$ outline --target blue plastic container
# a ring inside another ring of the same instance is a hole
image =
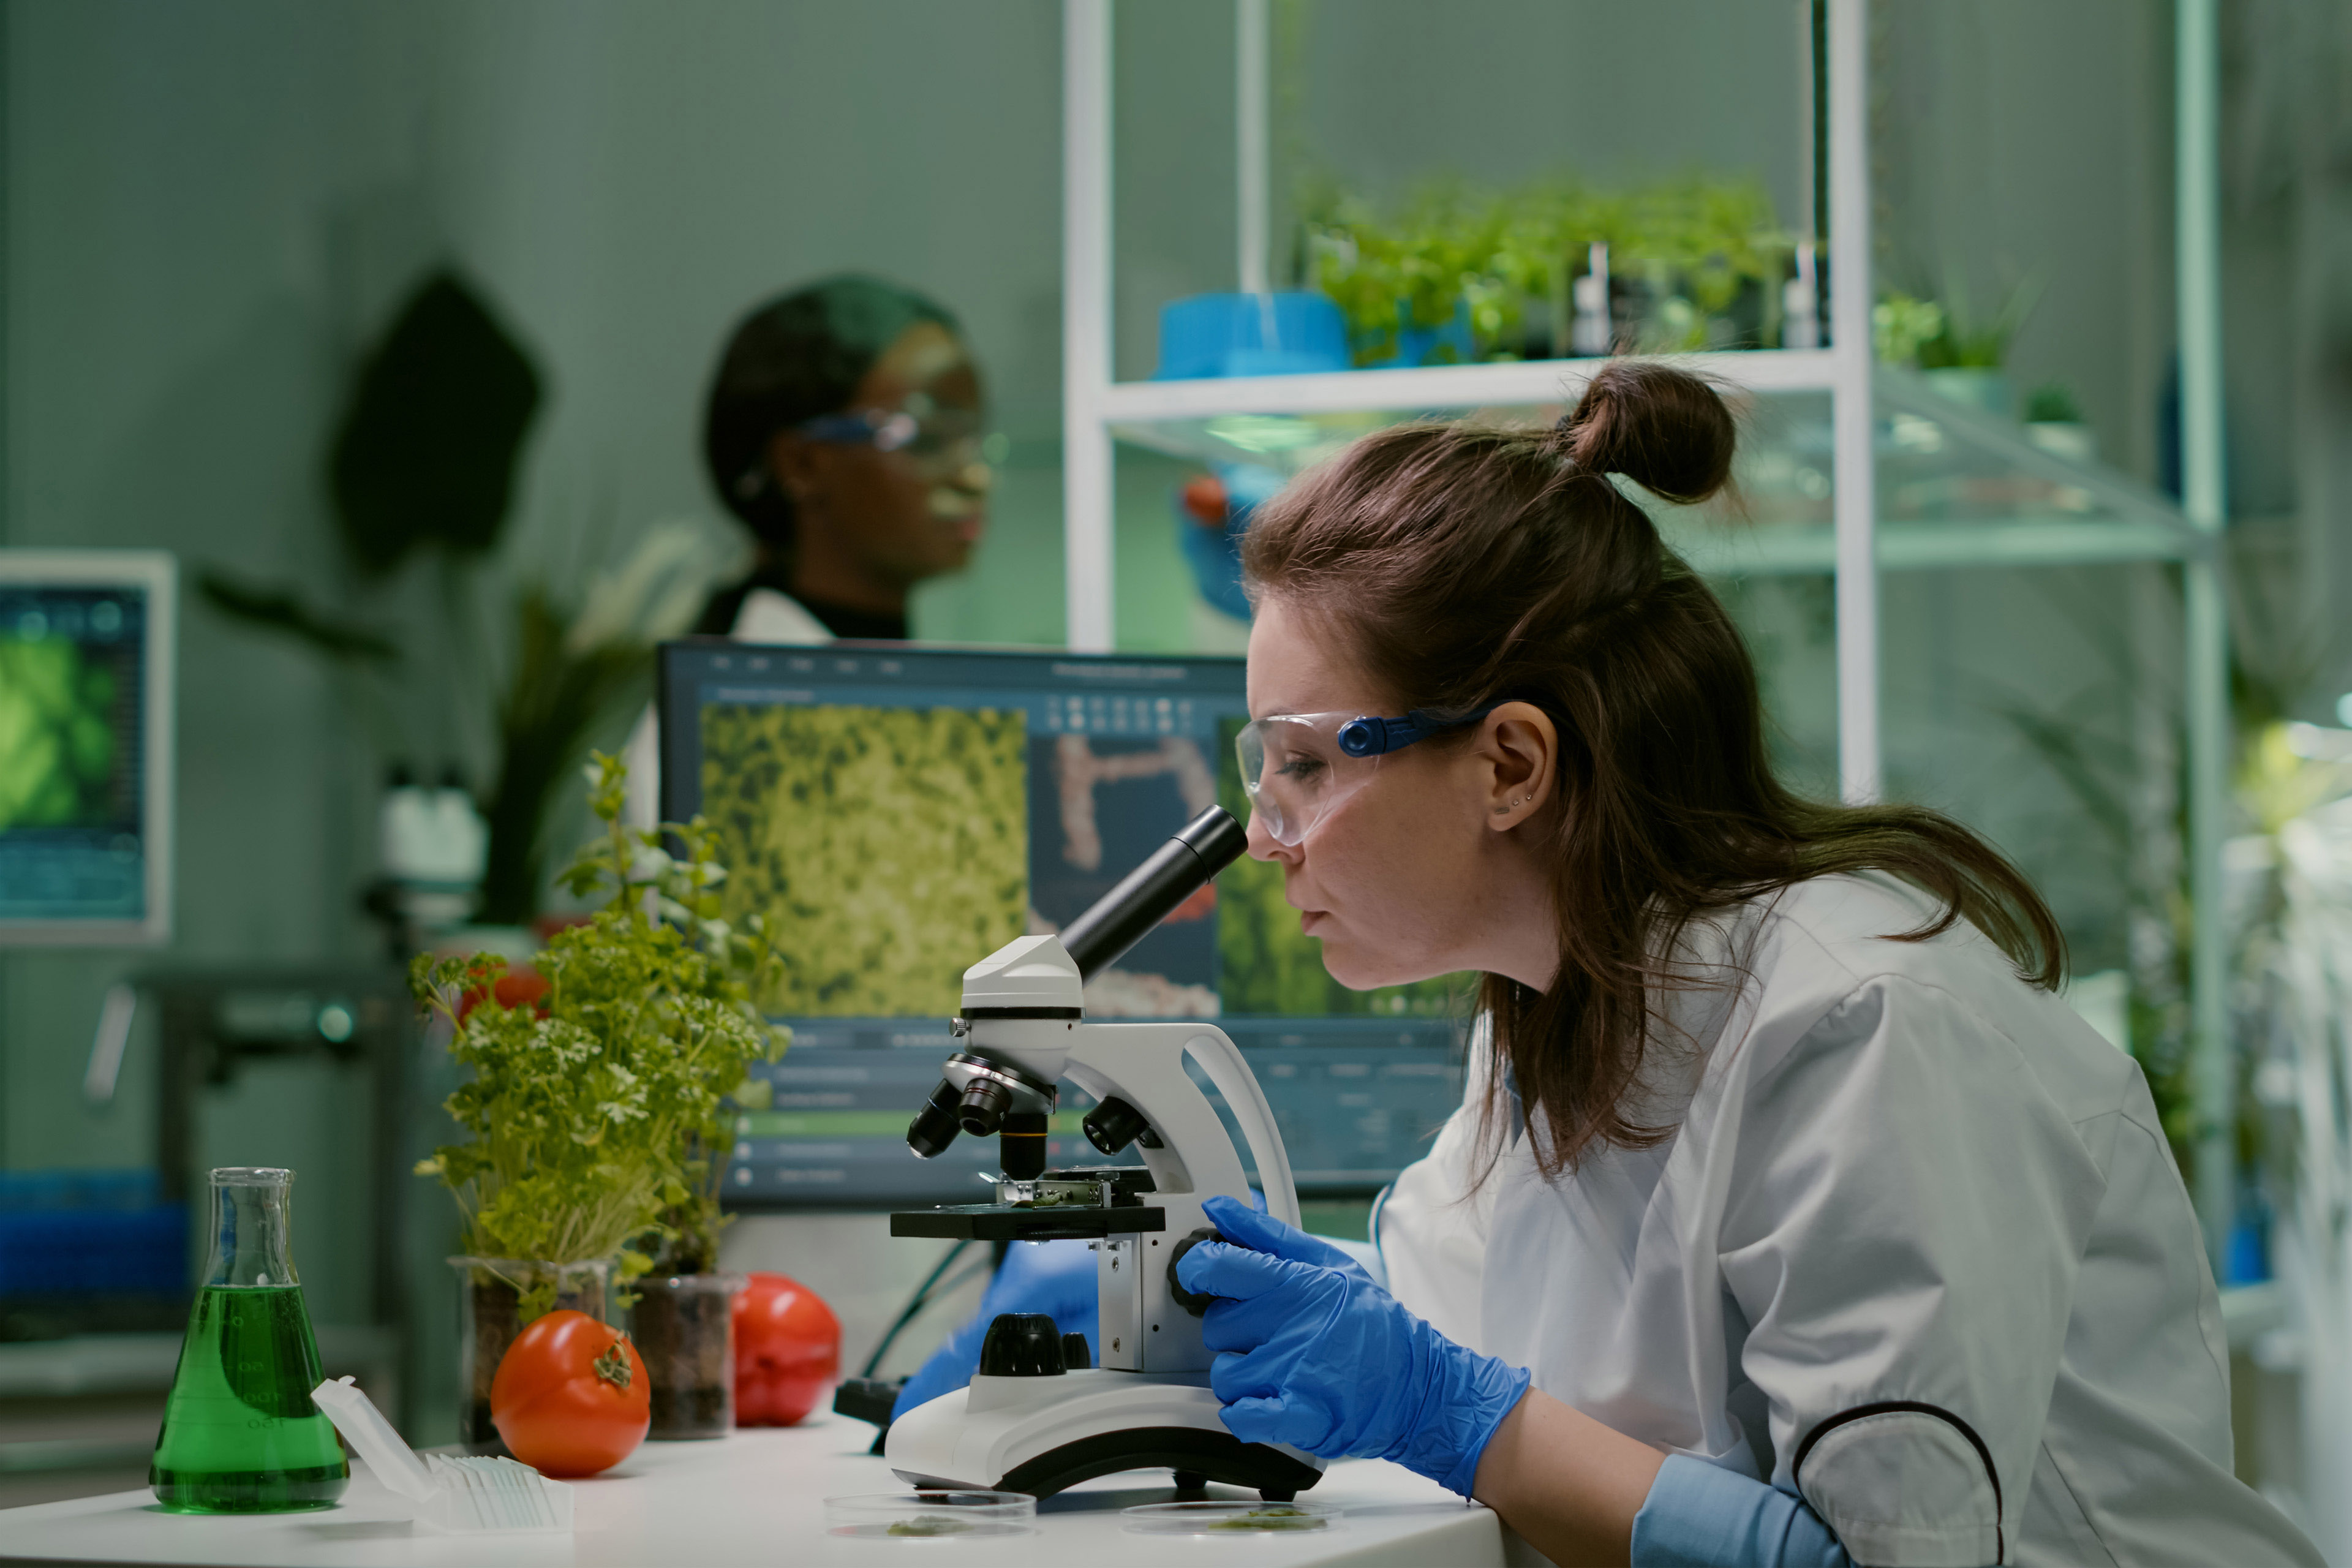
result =
[[[1238,547],[1257,507],[1278,492],[1286,481],[1282,474],[1255,464],[1216,464],[1213,469],[1228,496],[1226,516],[1222,529],[1204,528],[1186,509],[1180,496],[1174,508],[1180,547],[1202,597],[1215,609],[1242,622],[1251,621],[1254,614],[1244,587]]]
[[[188,1284],[188,1217],[185,1205],[158,1202],[158,1179],[152,1171],[44,1171],[0,1173],[0,1298],[79,1296],[179,1296]]]
[[[1160,311],[1160,359],[1154,380],[1187,379],[1318,373],[1351,368],[1345,320],[1336,303],[1321,293],[1286,291],[1263,295],[1234,293],[1205,294],[1171,301]]]

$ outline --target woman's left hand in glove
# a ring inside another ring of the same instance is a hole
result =
[[[1230,1198],[1215,1196],[1202,1206],[1223,1240],[1196,1246],[1178,1263],[1178,1279],[1189,1290],[1216,1297],[1204,1315],[1204,1339],[1215,1354],[1210,1379],[1228,1429],[1246,1442],[1285,1443],[1321,1457],[1364,1456],[1388,1458],[1467,1497],[1487,1442],[1529,1387],[1529,1373],[1452,1342],[1406,1310],[1337,1248]]]

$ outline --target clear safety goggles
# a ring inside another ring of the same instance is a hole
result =
[[[1381,756],[1438,733],[1480,722],[1492,706],[1462,716],[1428,710],[1415,710],[1398,719],[1334,713],[1269,715],[1245,724],[1235,740],[1243,786],[1257,820],[1279,844],[1296,846],[1329,813],[1370,782]]]
[[[867,446],[879,451],[897,453],[924,468],[955,469],[990,460],[990,447],[981,414],[975,410],[935,407],[925,395],[916,394],[899,409],[869,408],[815,417],[796,427],[810,438],[833,444]]]

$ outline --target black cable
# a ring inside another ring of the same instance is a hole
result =
[[[996,1266],[988,1259],[982,1259],[953,1276],[911,1302],[899,1322],[894,1324],[877,1349],[873,1365],[878,1365],[880,1357],[887,1352],[897,1334],[931,1306],[975,1279],[986,1278],[993,1274]]]
[[[971,1240],[958,1240],[917,1288],[907,1304],[887,1330],[860,1373],[861,1377],[872,1377],[897,1337],[929,1304],[933,1288],[960,1257],[971,1246]]]

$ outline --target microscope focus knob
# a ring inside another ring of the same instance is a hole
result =
[[[987,1331],[980,1354],[979,1373],[990,1376],[1031,1376],[1061,1375],[1066,1372],[1063,1338],[1050,1315],[1005,1313],[995,1318]]]
[[[1215,1300],[1214,1296],[1191,1291],[1181,1283],[1177,1271],[1178,1265],[1193,1247],[1204,1242],[1221,1242],[1224,1239],[1213,1227],[1202,1226],[1189,1233],[1171,1253],[1166,1269],[1167,1283],[1171,1296],[1181,1309],[1195,1317],[1202,1317],[1207,1307]]]

